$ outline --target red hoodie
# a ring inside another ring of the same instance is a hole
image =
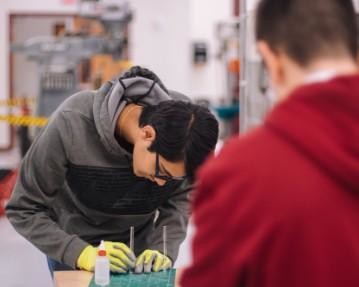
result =
[[[262,126],[245,136],[233,139],[218,156],[207,163],[199,174],[199,183],[194,202],[194,219],[197,230],[193,243],[193,264],[184,272],[181,282],[183,287],[237,286],[252,287],[319,287],[359,286],[359,76],[337,77],[329,82],[307,85],[298,89],[272,111]]]

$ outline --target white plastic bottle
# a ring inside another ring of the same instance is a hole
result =
[[[109,260],[106,255],[106,252],[103,241],[102,241],[99,248],[98,249],[98,253],[96,258],[95,267],[95,284],[99,285],[100,286],[106,286],[110,284],[110,265]]]

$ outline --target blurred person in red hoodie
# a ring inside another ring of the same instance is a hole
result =
[[[217,157],[207,162],[198,175],[199,184],[194,201],[194,221],[197,229],[193,242],[193,261],[191,266],[184,271],[181,281],[183,287],[199,286],[288,287],[318,287],[359,286],[359,77],[357,63],[358,42],[355,11],[351,0],[263,0],[258,5],[256,33],[258,48],[266,65],[277,100],[276,104],[262,125],[249,133],[234,139],[223,149]]]

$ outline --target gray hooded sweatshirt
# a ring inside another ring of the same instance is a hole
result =
[[[98,245],[100,240],[115,241],[129,244],[129,230],[132,225],[135,230],[135,252],[137,256],[145,249],[162,250],[162,226],[167,225],[168,243],[168,255],[174,262],[177,257],[179,246],[185,237],[189,211],[189,182],[169,182],[161,187],[148,180],[134,176],[132,166],[132,154],[121,147],[115,138],[116,120],[127,103],[148,104],[157,104],[162,101],[174,99],[189,100],[176,92],[166,93],[156,82],[140,77],[107,82],[97,91],[88,91],[77,93],[66,100],[54,113],[32,145],[22,162],[17,182],[11,198],[6,208],[8,218],[17,231],[43,252],[51,258],[75,268],[77,259],[87,244]]]

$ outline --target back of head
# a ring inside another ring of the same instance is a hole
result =
[[[157,152],[167,160],[174,162],[184,161],[187,175],[192,182],[197,169],[214,149],[218,139],[218,123],[215,117],[207,108],[187,102],[177,101],[164,101],[157,105],[153,106],[145,106],[142,112],[139,122],[140,126],[151,125],[156,131],[156,138],[148,150],[153,152]]]
[[[271,49],[276,52],[283,52],[298,64],[304,67],[308,65],[314,60],[318,58],[328,58],[349,57],[356,59],[358,50],[357,27],[355,11],[353,5],[352,0],[262,0],[259,4],[257,11],[257,18],[256,35],[258,40],[267,42]]]

